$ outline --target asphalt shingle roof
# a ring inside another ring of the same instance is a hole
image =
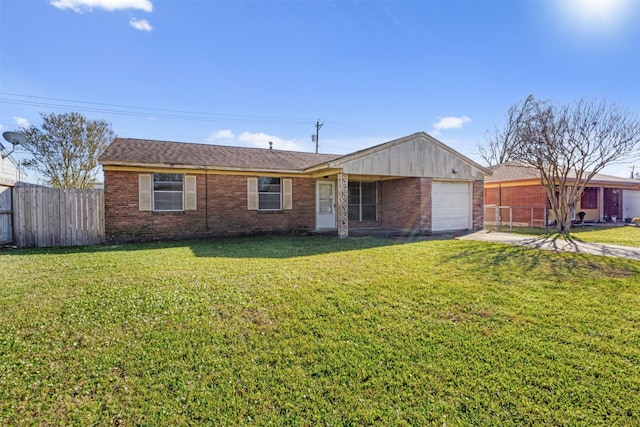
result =
[[[514,181],[534,179],[539,179],[539,173],[534,169],[517,162],[508,162],[502,164],[496,165],[489,168],[493,173],[491,176],[485,177],[485,181]]]
[[[485,178],[485,182],[495,182],[516,181],[536,179],[540,178],[539,172],[535,169],[514,161],[501,164],[489,168],[494,174]],[[597,174],[591,179],[591,183],[612,184],[640,185],[640,180],[612,176],[601,174]],[[576,178],[574,174],[568,178]]]
[[[104,165],[163,165],[175,167],[181,166],[247,170],[276,170],[301,171],[309,167],[325,163],[343,156],[334,154],[322,154],[277,150],[226,146],[123,138],[116,138],[100,157],[99,162]]]

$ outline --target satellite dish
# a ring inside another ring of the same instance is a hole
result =
[[[9,156],[14,151],[16,146],[27,142],[28,138],[24,135],[18,132],[9,131],[5,131],[2,135],[5,140],[11,143],[13,147],[11,151],[7,153],[2,155],[3,159]]]

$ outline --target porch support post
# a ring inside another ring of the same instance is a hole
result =
[[[348,237],[348,175],[341,172],[337,176],[337,194],[338,210],[337,208],[338,234],[339,239]]]
[[[598,190],[599,196],[599,201],[598,199],[599,205],[599,221],[603,222],[604,218],[604,187],[600,187]]]

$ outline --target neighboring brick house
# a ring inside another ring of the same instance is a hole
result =
[[[553,222],[553,215],[549,212],[550,206],[546,191],[536,170],[517,162],[509,162],[489,168],[494,173],[486,179],[484,185],[484,198],[487,218],[485,223],[490,224],[495,222],[494,206],[504,206],[500,210],[503,224],[510,218],[514,225],[529,225],[540,226]],[[640,216],[640,180],[630,179],[597,174],[590,181],[580,200],[573,209],[574,219],[578,219],[577,213],[584,212],[584,222],[601,222],[622,221],[626,218]]]
[[[421,132],[347,155],[318,154],[276,150],[118,138],[105,151],[99,159],[104,171],[106,238],[111,241],[124,241],[247,234],[267,232],[300,232],[318,230],[335,230],[339,236],[346,237],[350,227],[381,227],[421,233],[455,230],[479,229],[483,227],[483,179],[489,171],[425,133]]]

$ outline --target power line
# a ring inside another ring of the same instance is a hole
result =
[[[37,96],[0,91],[0,103],[62,110],[75,109],[81,111],[135,117],[147,117],[151,116],[155,118],[175,120],[213,122],[272,124],[307,125],[311,118],[295,117],[279,117],[200,112],[196,111],[133,106],[121,104],[102,103],[68,99]],[[342,123],[330,120],[325,120],[322,125],[348,133],[372,137],[389,139],[399,137],[396,135]],[[316,124],[316,138],[318,129],[319,120]]]
[[[0,92],[0,101],[9,104],[62,109],[76,108],[86,111],[132,116],[147,116],[152,115],[159,118],[186,120],[211,121],[245,122],[268,123],[281,122],[303,124],[308,122],[311,118],[260,116],[200,112],[194,111],[132,106],[117,104],[102,103],[27,95],[4,92]]]

